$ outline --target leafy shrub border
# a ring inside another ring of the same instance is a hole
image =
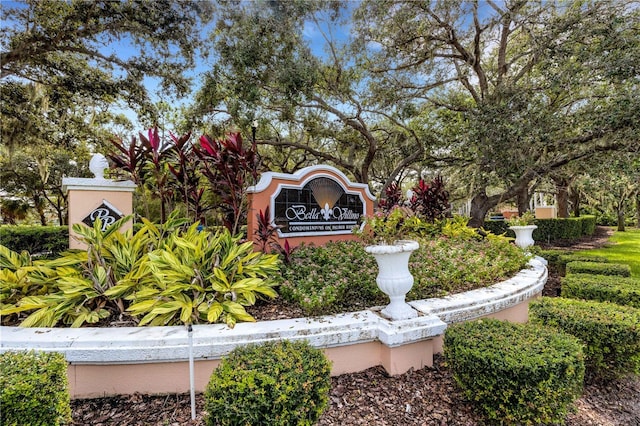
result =
[[[573,336],[534,324],[518,324],[492,319],[483,319],[452,325],[446,330],[444,340],[444,355],[456,381],[470,400],[477,402],[490,420],[502,424],[517,424],[532,425],[562,422],[570,410],[572,403],[581,395],[584,376],[584,358],[580,342]]]
[[[212,373],[204,395],[207,413],[206,424],[211,426],[218,425],[262,424],[267,425],[313,425],[318,419],[328,404],[328,395],[331,385],[330,375],[331,363],[319,349],[314,348],[304,341],[267,342],[259,345],[252,344],[234,349]]]
[[[44,425],[55,426],[67,424],[71,421],[70,396],[67,374],[67,363],[63,354],[52,352],[30,352],[5,352],[0,355],[0,389],[1,423],[9,426],[28,425]]]
[[[607,378],[620,376],[631,373],[640,373],[640,309],[607,302],[577,300],[554,297],[545,297],[534,301],[530,305],[530,318],[531,322],[551,327],[573,335],[582,341],[585,346],[586,364],[589,370],[602,377]]]

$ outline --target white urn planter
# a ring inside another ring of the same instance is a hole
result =
[[[534,245],[535,241],[533,239],[532,234],[535,229],[537,229],[537,225],[528,225],[524,226],[510,226],[509,229],[513,230],[516,236],[515,244],[520,248],[525,249],[530,246]]]
[[[409,240],[400,240],[391,245],[379,245],[367,246],[364,250],[374,256],[379,267],[379,271],[376,280],[377,285],[383,292],[389,296],[391,303],[384,308],[381,312],[382,315],[391,320],[401,320],[415,318],[418,316],[418,312],[405,302],[406,295],[413,286],[414,279],[408,268],[409,259],[412,252],[419,248],[418,242]]]

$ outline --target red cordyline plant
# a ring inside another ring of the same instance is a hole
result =
[[[128,147],[123,140],[117,137],[110,140],[111,144],[121,153],[109,153],[105,156],[110,160],[111,160],[115,169],[119,169],[129,173],[130,177],[137,185],[141,185],[143,182],[143,169],[146,159],[148,151],[146,147],[142,143],[138,143],[136,137],[132,136],[130,144],[129,142]]]
[[[256,181],[258,174],[258,158],[255,144],[245,149],[240,133],[230,133],[225,139],[213,140],[207,135],[202,135],[199,140],[201,147],[194,147],[194,152],[202,162],[201,172],[209,180],[212,193],[216,196],[221,204],[224,225],[234,234],[238,233],[240,224],[246,219],[246,190],[248,186]]]
[[[428,185],[422,178],[412,190],[414,194],[410,200],[410,207],[416,214],[426,219],[428,222],[433,223],[435,220],[444,218],[449,212],[450,208],[449,201],[449,195],[445,188],[444,182],[442,176],[437,176]]]
[[[257,230],[255,232],[258,245],[260,250],[264,253],[268,253],[268,250],[278,243],[276,238],[277,228],[271,224],[270,213],[270,208],[268,205],[264,211],[260,210],[256,215]]]
[[[197,159],[192,155],[189,142],[191,132],[178,138],[170,132],[171,142],[162,142],[157,127],[148,130],[146,137],[141,131],[138,139],[132,137],[131,142],[127,145],[121,140],[117,138],[111,141],[119,152],[106,154],[112,162],[114,168],[128,172],[131,178],[137,185],[146,187],[161,200],[161,223],[166,222],[167,208],[175,196],[181,197],[187,206],[189,214],[189,205],[193,206],[194,218],[198,219],[203,213],[202,200],[204,189],[198,189],[199,179],[197,172]]]
[[[141,132],[139,134],[139,143],[134,136],[127,147],[121,139],[116,138],[110,141],[120,153],[111,153],[106,155],[113,163],[113,167],[128,172],[135,183],[140,186],[146,186],[151,192],[159,197],[161,204],[161,223],[166,220],[166,207],[172,197],[172,189],[168,183],[168,174],[163,164],[166,156],[171,147],[161,142],[157,127],[148,130],[148,137]],[[153,175],[153,179],[148,178]]]
[[[438,176],[429,183],[426,183],[422,178],[412,189],[413,195],[410,200],[405,201],[401,192],[400,186],[395,182],[388,186],[385,192],[385,198],[379,201],[378,208],[384,213],[388,213],[393,210],[395,206],[402,206],[406,204],[416,215],[431,223],[438,219],[444,218],[449,212],[450,207],[448,199],[449,195],[445,188],[444,182],[442,176]]]
[[[205,204],[204,199],[205,188],[200,185],[200,176],[198,172],[200,165],[200,159],[194,155],[192,146],[189,142],[191,137],[191,131],[179,137],[170,132],[170,137],[173,143],[172,149],[168,152],[170,161],[167,166],[175,180],[171,182],[176,195],[182,198],[187,210],[187,218],[192,212],[194,220],[201,220],[208,208]]]
[[[166,222],[167,210],[167,206],[171,201],[173,194],[173,189],[169,183],[169,174],[164,165],[165,159],[172,147],[162,141],[159,135],[157,126],[148,130],[148,138],[139,132],[139,137],[143,145],[147,148],[150,153],[150,160],[147,164],[150,172],[155,180],[155,186],[151,186],[149,180],[145,180],[149,189],[160,197],[161,207],[161,223]]]
[[[380,200],[378,204],[378,208],[384,212],[387,213],[395,206],[401,205],[403,197],[399,183],[393,182],[385,188],[385,198]]]
[[[225,139],[213,140],[205,134],[199,138],[199,145],[190,144],[190,133],[178,137],[171,133],[169,142],[162,142],[157,127],[148,130],[147,136],[139,132],[139,143],[135,136],[127,147],[120,139],[112,142],[119,152],[108,155],[116,168],[126,171],[137,184],[148,188],[161,200],[161,221],[165,222],[167,206],[176,198],[181,198],[187,207],[187,216],[193,214],[194,220],[201,220],[209,208],[205,202],[205,190],[200,181],[202,175],[210,182],[210,191],[216,198],[223,215],[224,225],[235,235],[246,218],[246,188],[256,181],[258,173],[258,159],[256,145],[244,147],[240,133],[232,133]]]
[[[290,261],[291,255],[296,249],[291,247],[287,239],[286,238],[283,245],[281,245],[276,237],[278,227],[271,224],[270,211],[269,205],[264,212],[261,209],[256,215],[257,225],[257,229],[255,232],[259,248],[264,253],[275,253],[280,254],[284,263],[288,264]]]

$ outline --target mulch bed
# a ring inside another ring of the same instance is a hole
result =
[[[483,417],[463,395],[457,387],[441,355],[435,355],[433,367],[412,371],[390,378],[382,367],[374,367],[358,373],[347,374],[332,378],[329,406],[317,424],[323,426],[376,425],[484,425]],[[196,397],[196,419],[192,421],[189,394],[153,396],[135,394],[127,397],[115,397],[72,401],[74,425],[167,426],[191,425],[204,426],[204,402],[201,394]],[[567,417],[567,426],[640,426],[640,376],[608,382],[588,382],[585,386],[583,396],[576,402],[576,411]],[[558,244],[544,247],[577,250],[600,247],[605,244],[611,230],[599,227],[595,235],[567,245]],[[263,320],[288,317],[295,312],[292,307],[284,305],[271,307],[269,312],[251,312]],[[557,295],[559,280],[554,271],[550,271],[550,278],[543,294]]]

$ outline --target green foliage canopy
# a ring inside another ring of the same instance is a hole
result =
[[[194,54],[198,46],[202,21],[208,18],[208,2],[176,2],[168,0],[148,1],[113,1],[101,0],[88,2],[76,0],[67,2],[26,0],[20,4],[4,9],[3,19],[8,23],[0,39],[1,47],[0,58],[1,68],[0,79],[11,76],[51,86],[62,87],[70,94],[82,93],[98,99],[102,97],[123,98],[132,104],[149,108],[147,92],[143,84],[143,77],[154,76],[160,78],[163,90],[173,89],[178,94],[184,94],[188,88],[188,81],[182,73],[194,63]],[[118,52],[109,44],[117,40],[130,48]]]

